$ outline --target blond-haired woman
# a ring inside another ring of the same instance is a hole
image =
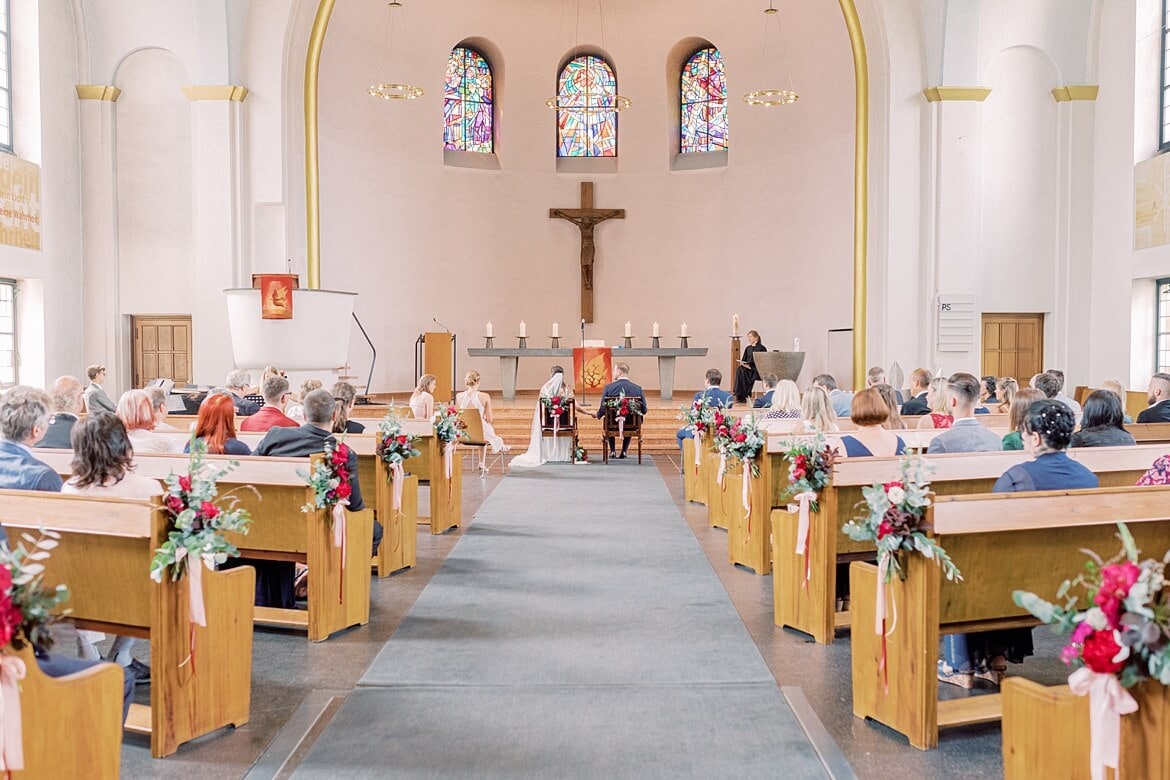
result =
[[[802,416],[800,392],[795,382],[786,379],[779,381],[773,391],[772,400],[763,418],[762,425],[767,431],[775,433],[785,433],[796,432],[802,429],[803,425],[800,421]]]
[[[1009,377],[1004,377],[999,379],[998,384],[998,397],[1000,401],[996,411],[1001,414],[1009,414],[1016,394],[1019,392],[1019,387],[1016,379]]]
[[[434,375],[424,374],[420,379],[410,399],[409,404],[415,419],[424,419],[429,420],[434,418],[435,410],[435,403],[433,395],[437,384],[437,379]]]
[[[456,396],[456,405],[460,411],[472,408],[478,409],[481,417],[484,439],[488,443],[491,453],[495,454],[501,451],[508,452],[510,448],[501,437],[496,434],[492,424],[493,420],[490,395],[479,390],[481,377],[478,371],[472,370],[465,375],[465,385],[467,389]]]
[[[953,418],[950,412],[946,377],[935,377],[930,383],[927,393],[927,403],[931,411],[920,419],[917,425],[917,429],[948,429],[952,427]]]
[[[827,391],[819,385],[815,384],[806,389],[801,404],[802,417],[805,430],[809,432],[834,433],[839,431],[836,415]]]
[[[285,410],[285,415],[301,424],[305,423],[305,415],[304,408],[302,400],[311,392],[324,386],[321,380],[314,378],[304,379],[300,386],[299,392],[287,406]]]

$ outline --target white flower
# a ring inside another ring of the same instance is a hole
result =
[[[902,487],[894,486],[889,489],[888,493],[889,501],[893,504],[898,505],[905,501],[907,495]]]
[[[1083,619],[1095,630],[1099,631],[1104,630],[1108,627],[1108,621],[1106,616],[1100,607],[1093,607],[1086,612]]]

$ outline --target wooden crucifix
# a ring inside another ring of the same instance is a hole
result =
[[[581,317],[587,322],[593,322],[594,317],[593,280],[593,270],[595,256],[594,229],[596,225],[610,219],[625,219],[625,209],[594,209],[593,204],[593,182],[581,182],[581,204],[579,209],[550,209],[549,218],[563,219],[575,224],[581,232]]]

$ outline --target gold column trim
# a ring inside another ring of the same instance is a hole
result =
[[[310,35],[308,52],[306,60],[304,90],[306,178],[306,219],[307,241],[306,245],[307,287],[311,289],[320,289],[321,283],[320,251],[320,191],[318,129],[318,82],[321,54],[326,33],[336,0],[320,0]]]
[[[106,85],[76,85],[75,89],[77,96],[80,100],[92,100],[112,102],[116,102],[119,98],[121,94],[121,89],[114,86]]]
[[[1099,86],[1095,85],[1070,85],[1052,89],[1052,95],[1057,102],[1083,101],[1096,101],[1099,91]]]
[[[246,87],[231,85],[186,85],[182,89],[189,101],[223,101],[242,102],[247,98],[249,91]]]
[[[839,0],[850,39],[855,71],[855,129],[853,284],[853,379],[855,389],[863,389],[866,376],[867,344],[867,313],[868,277],[867,273],[868,225],[868,157],[869,135],[869,77],[866,47],[861,23],[854,0]]]
[[[973,87],[949,87],[939,86],[925,89],[924,94],[928,102],[953,101],[981,102],[985,101],[991,92],[991,88]]]

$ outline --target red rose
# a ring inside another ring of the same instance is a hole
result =
[[[331,458],[331,462],[333,466],[339,466],[344,465],[347,461],[347,454],[339,447],[333,451]]]
[[[900,488],[904,488],[903,481],[894,481],[893,482],[883,483],[883,489],[888,493],[891,488],[896,487]]]
[[[1102,608],[1109,620],[1112,628],[1120,628],[1120,621],[1123,610],[1123,602],[1140,576],[1142,570],[1136,564],[1127,561],[1119,564],[1113,564],[1103,567],[1101,571],[1101,586],[1094,599],[1095,604]]]
[[[23,615],[13,603],[8,595],[3,595],[0,599],[0,646],[9,644],[23,622]]]
[[[740,433],[733,438],[737,443],[741,443],[745,442],[747,437],[746,434]]]
[[[405,445],[409,442],[407,436],[403,435],[398,435],[397,438],[397,443],[401,445]]]
[[[348,498],[351,494],[352,490],[348,481],[342,481],[337,487],[334,492],[336,496],[339,500]]]
[[[879,540],[883,539],[886,536],[893,532],[893,526],[888,520],[884,520],[879,524],[877,535]]]
[[[13,578],[11,570],[6,566],[0,565],[0,593],[7,592],[11,586]]]
[[[219,515],[219,510],[217,506],[207,500],[201,503],[200,512],[203,517],[209,520],[214,518]]]
[[[1116,674],[1124,667],[1126,662],[1113,660],[1121,650],[1115,639],[1114,631],[1110,629],[1095,631],[1085,640],[1081,655],[1087,667],[1094,672],[1109,674]]]
[[[171,495],[166,498],[166,503],[169,510],[176,515],[180,514],[184,509],[184,502],[179,496]]]
[[[807,473],[806,469],[802,468],[796,468],[793,472],[793,478],[796,480],[803,480]]]
[[[179,487],[182,491],[187,492],[191,490],[192,486],[192,481],[190,475],[184,474],[179,477],[178,482]]]

